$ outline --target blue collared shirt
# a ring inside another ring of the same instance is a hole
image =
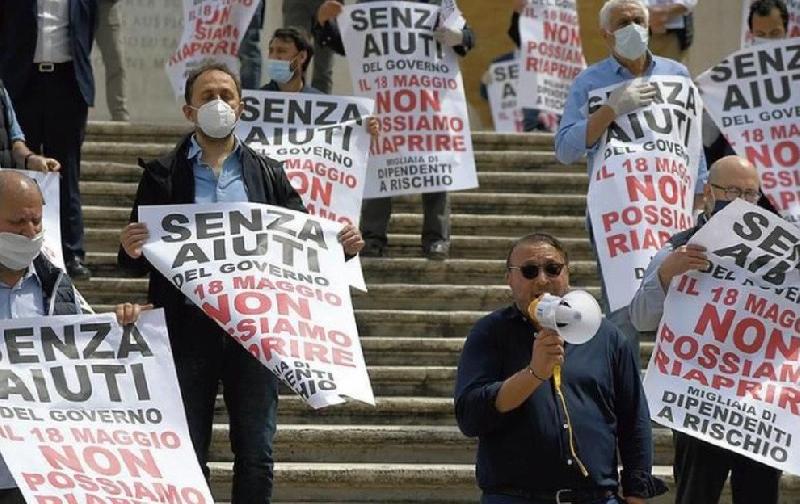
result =
[[[14,109],[7,91],[4,87],[1,90],[4,100],[7,105],[7,118],[9,122],[9,127],[10,139],[12,142],[17,141],[25,141],[25,137],[18,122]]]
[[[585,69],[578,75],[572,85],[555,139],[556,156],[561,163],[568,164],[576,162],[585,154],[587,155],[587,169],[590,176],[593,168],[593,160],[599,141],[590,147],[586,147],[586,137],[588,118],[588,98],[591,91],[624,82],[634,78],[633,74],[613,57],[609,57]],[[644,76],[663,75],[672,75],[690,77],[689,73],[685,66],[673,60],[652,55]],[[695,192],[700,193],[707,178],[707,170],[704,156],[701,156],[698,168],[698,181]]]
[[[527,492],[554,491],[563,488],[617,490],[619,483],[617,449],[624,470],[621,484],[634,496],[649,497],[644,490],[650,483],[653,456],[651,424],[646,400],[631,346],[616,327],[604,319],[595,336],[583,345],[565,345],[565,363],[562,369],[562,386],[568,407],[578,457],[586,466],[590,476],[582,477],[570,451],[566,417],[554,391],[552,379],[542,383],[519,407],[501,414],[495,406],[496,397],[504,381],[526,367],[530,361],[535,329],[514,305],[494,311],[477,322],[468,336],[459,361],[455,391],[455,411],[458,424],[464,434],[479,437],[476,472],[479,488],[488,493],[510,489]]]
[[[243,175],[243,167],[241,159],[241,141],[234,136],[235,148],[223,163],[222,169],[218,177],[210,166],[202,160],[202,149],[193,135],[187,157],[191,161],[195,183],[195,203],[238,202],[247,202],[248,198]]]
[[[32,265],[22,278],[14,286],[9,286],[0,281],[0,320],[41,316],[46,314],[44,304],[42,285]],[[17,486],[0,455],[0,489],[14,488]]]

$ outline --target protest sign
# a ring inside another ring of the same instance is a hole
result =
[[[709,114],[733,147],[737,154],[748,159],[757,167],[761,180],[761,189],[785,219],[800,224],[800,119],[800,39],[779,41],[739,50],[698,77],[697,82],[703,94],[704,103]]]
[[[60,179],[58,173],[45,173],[27,170],[13,170],[29,177],[37,183],[42,193],[43,198],[42,217],[42,225],[44,233],[42,251],[49,261],[62,270],[66,270],[63,257],[60,227],[60,194],[59,189]]]
[[[330,221],[279,207],[250,203],[158,206],[139,207],[139,219],[148,225],[150,237],[143,250],[149,262],[255,357],[314,408],[345,402],[343,396],[375,404],[358,337],[344,264],[344,253],[335,236],[341,226]]]
[[[466,24],[466,20],[464,17],[455,0],[442,0],[440,5],[439,16],[439,26],[455,30],[462,30]]]
[[[236,128],[236,135],[258,152],[283,162],[283,167],[292,185],[301,197],[309,213],[336,222],[358,226],[365,183],[370,141],[365,118],[373,113],[374,101],[368,98],[247,90],[243,96],[244,110]],[[352,286],[366,291],[360,260],[357,256],[346,263]]]
[[[693,225],[693,200],[702,151],[700,125],[703,105],[697,90],[689,78],[677,76],[654,76],[647,80],[657,88],[655,103],[615,119],[599,141],[591,173],[587,202],[592,229],[610,308],[614,310],[628,305],[639,285],[650,259],[672,235]],[[604,104],[613,87],[591,91],[588,103],[588,114]]]
[[[787,37],[800,37],[800,0],[782,0],[786,5],[789,14],[787,30]],[[740,33],[741,33],[740,47],[744,48],[752,45],[753,41],[753,36],[750,31],[748,22],[750,7],[755,0],[742,0],[741,23]]]
[[[577,75],[586,67],[582,49],[578,17],[575,0],[529,0],[519,20],[519,26],[521,41],[521,62],[519,80],[519,89],[524,90],[519,97],[519,106],[562,114],[572,83]]]
[[[662,320],[644,382],[652,417],[656,422],[782,470],[800,474],[800,452],[793,443],[800,433],[800,318],[797,306],[800,298],[797,276],[799,229],[756,206],[737,199],[706,223],[690,242],[706,246],[709,265],[703,272],[692,272],[673,279],[666,298]],[[794,273],[783,275],[782,287],[775,289],[774,272],[790,254]]]
[[[27,502],[46,504],[136,502],[178,502],[196,504],[212,504],[213,500],[194,453],[186,422],[162,310],[142,313],[136,324],[120,328],[113,314],[0,320],[0,377],[0,452]]]
[[[383,1],[345,6],[337,20],[345,47],[356,93],[375,100],[377,115],[381,123],[381,135],[372,145],[364,197],[372,198],[406,194],[459,190],[478,187],[464,88],[454,49],[437,43],[433,35],[439,13],[437,6],[408,2]]]
[[[176,96],[183,97],[185,80],[191,71],[207,60],[211,60],[226,64],[228,68],[237,73],[239,69],[238,53],[241,41],[255,11],[261,3],[257,0],[183,0],[183,8],[184,30],[177,49],[170,55],[165,64],[165,68]]]
[[[518,95],[519,77],[519,60],[515,58],[514,60],[503,62],[494,63],[489,66],[490,82],[487,86],[487,92],[495,131],[505,133],[524,132],[522,109],[519,105]]]

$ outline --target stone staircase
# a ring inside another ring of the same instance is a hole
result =
[[[354,402],[313,412],[295,395],[281,394],[278,429],[275,445],[275,502],[405,502],[448,503],[477,502],[479,494],[474,478],[475,440],[462,437],[454,422],[452,392],[457,362],[463,341],[473,323],[487,312],[511,301],[503,281],[505,253],[514,238],[531,231],[548,231],[563,239],[570,252],[572,285],[599,295],[599,283],[583,220],[588,179],[583,165],[561,166],[554,158],[551,135],[509,135],[475,132],[473,139],[481,188],[452,194],[452,232],[451,259],[440,263],[422,258],[418,241],[422,218],[419,197],[398,197],[390,227],[389,258],[362,260],[370,294],[354,294],[356,318],[377,403],[375,407]],[[83,148],[82,182],[88,260],[96,276],[77,285],[97,310],[124,300],[145,300],[146,280],[127,277],[115,267],[119,231],[127,221],[140,173],[135,159],[159,156],[170,150],[186,127],[90,122]],[[212,492],[217,500],[228,500],[232,468],[225,409],[219,398],[212,447]],[[657,427],[654,432],[656,472],[671,484],[671,432]],[[800,479],[783,477],[784,502],[800,502]],[[642,344],[642,361],[647,362],[653,343]],[[668,503],[670,496],[650,502]]]

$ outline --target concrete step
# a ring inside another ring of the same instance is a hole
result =
[[[280,395],[278,413],[278,425],[289,424],[359,425],[444,425],[451,426],[455,425],[452,396],[429,397],[395,396],[376,396],[376,405],[374,406],[356,401],[349,401],[343,404],[328,407],[318,410],[312,409],[296,394]],[[215,424],[228,423],[224,404],[220,395],[217,399],[215,410]]]
[[[501,172],[491,173],[481,172],[478,176],[480,186],[478,192],[501,193],[538,193],[587,194],[589,179],[585,173],[566,173],[561,170],[545,172],[524,172],[520,173],[508,172]]]
[[[174,144],[184,135],[191,131],[192,125],[187,123],[173,124],[129,123],[106,121],[91,121],[87,124],[86,137],[86,142],[102,142],[157,143]],[[485,149],[490,150],[529,149],[536,148],[553,150],[553,135],[546,133],[514,133],[500,134],[492,132],[479,131],[472,134],[473,148],[477,150]]]
[[[492,259],[505,258],[511,245],[518,236],[477,235],[451,235],[450,257],[454,259]],[[86,249],[95,252],[117,252],[119,244],[119,235],[121,228],[100,228],[86,227],[85,232]],[[386,256],[392,258],[401,257],[411,257],[422,258],[422,253],[419,233],[413,234],[398,234],[390,233],[388,237],[389,245]],[[584,237],[559,237],[568,251],[571,261],[591,260],[593,255],[588,238]],[[534,230],[521,230],[521,234],[527,232]]]
[[[585,214],[586,194],[570,194],[548,193],[535,194],[519,193],[469,192],[451,192],[450,197],[452,212],[457,213],[526,215],[534,207],[539,215],[559,215],[580,216]],[[137,185],[129,182],[100,182],[82,181],[80,184],[82,201],[84,205],[115,206],[130,209],[134,201]],[[393,210],[402,213],[421,213],[422,209],[421,197],[417,195],[403,195],[393,199]]]
[[[511,302],[510,291],[507,285],[464,285],[391,283],[368,285],[369,292],[365,294],[358,291],[353,292],[353,304],[356,309],[373,309],[414,310],[419,308],[422,303],[433,310],[449,311],[454,310],[461,311],[465,310],[490,311]],[[87,281],[77,281],[76,285],[90,303],[109,304],[122,302],[129,298],[141,299],[146,296],[147,280],[142,278],[95,277]],[[599,298],[599,287],[588,287],[575,284],[574,288],[583,288]]]

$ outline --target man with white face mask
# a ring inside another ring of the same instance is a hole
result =
[[[83,313],[71,280],[66,274],[51,263],[41,251],[43,240],[42,209],[43,201],[42,194],[36,182],[25,175],[12,171],[0,171],[0,320],[15,318],[36,317],[52,315],[74,315]],[[0,456],[0,504],[25,504],[24,498]],[[135,322],[142,307],[127,303],[117,306],[118,323],[123,324]]]
[[[616,117],[650,105],[655,97],[654,88],[638,79],[658,75],[670,75],[690,77],[686,67],[675,61],[650,54],[648,47],[648,9],[643,0],[608,0],[601,9],[599,16],[603,36],[610,53],[609,57],[589,67],[578,75],[572,85],[555,141],[556,156],[562,163],[569,164],[576,162],[586,154],[588,171],[591,176],[599,141]],[[607,316],[629,339],[636,350],[635,354],[638,361],[639,335],[630,322],[626,306],[611,313],[604,294],[602,305]],[[625,82],[629,84],[615,88],[604,105],[587,115],[587,104],[590,91]],[[705,162],[701,160],[698,172],[695,207],[702,201],[703,183],[707,175]],[[594,248],[594,241],[587,217],[587,227]]]
[[[278,396],[278,381],[274,375],[143,258],[142,248],[148,237],[147,225],[138,222],[138,206],[150,205],[232,202],[249,202],[275,205],[302,212],[306,211],[301,198],[292,187],[279,162],[260,155],[243,143],[233,132],[242,111],[241,87],[237,77],[223,64],[209,63],[193,71],[186,80],[184,116],[196,126],[194,132],[181,139],[174,150],[162,158],[141,164],[144,170],[128,225],[122,230],[118,264],[136,275],[150,274],[148,298],[155,306],[164,308],[168,330],[190,434],[197,458],[207,479],[210,475],[208,460],[216,396],[222,381],[224,401],[229,414],[231,447],[234,458],[231,502],[237,503],[269,503],[273,484],[272,441],[275,433]],[[360,251],[364,243],[357,228],[349,224],[338,234],[346,255],[353,256]]]

